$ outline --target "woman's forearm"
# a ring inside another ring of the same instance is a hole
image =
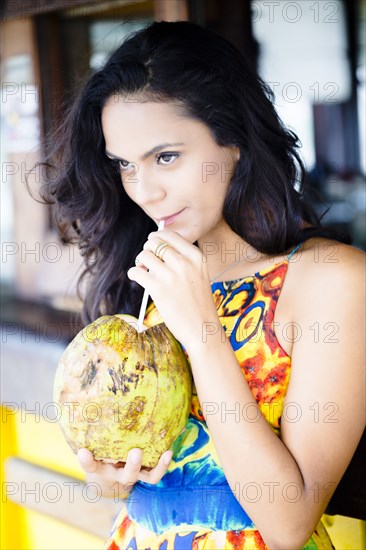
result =
[[[197,341],[187,349],[201,406],[227,479],[237,499],[258,528],[270,548],[280,547],[284,550],[287,539],[290,548],[294,548],[297,540],[310,538],[314,528],[313,521],[309,516],[310,500],[314,495],[307,491],[300,471],[291,453],[273,431],[259,409],[241,370],[234,353],[221,329],[217,334],[206,337],[206,342]]]

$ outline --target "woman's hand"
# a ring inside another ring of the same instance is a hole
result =
[[[135,448],[130,450],[127,457],[127,462],[109,463],[102,460],[95,460],[92,453],[87,448],[82,448],[77,452],[77,457],[81,466],[87,475],[87,481],[96,483],[100,488],[102,496],[107,497],[113,497],[117,499],[127,498],[134,485],[137,481],[141,481],[152,484],[157,484],[165,474],[172,457],[172,451],[168,450],[161,456],[156,467],[151,469],[141,467],[142,453],[141,449]]]
[[[128,277],[141,285],[148,291],[165,323],[173,334],[188,350],[191,342],[198,338],[201,342],[208,324],[214,324],[221,328],[212,296],[207,264],[200,250],[195,246],[189,243],[176,232],[165,230],[150,234],[142,252],[136,258],[136,267],[131,268],[128,272]],[[158,245],[163,242],[170,244],[161,251],[163,260],[155,255]]]

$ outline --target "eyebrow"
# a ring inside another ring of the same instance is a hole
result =
[[[146,159],[150,156],[154,154],[167,147],[178,146],[183,146],[186,144],[182,143],[164,143],[154,147],[150,150],[143,154],[141,160],[145,160]],[[106,155],[111,158],[121,160],[127,160],[113,154],[106,150],[105,151]]]

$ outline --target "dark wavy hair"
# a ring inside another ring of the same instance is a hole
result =
[[[106,101],[115,93],[127,98],[132,94],[142,101],[171,101],[177,104],[185,116],[201,121],[209,128],[214,139],[221,146],[235,145],[240,148],[240,159],[231,180],[224,205],[223,216],[231,229],[257,250],[270,255],[284,252],[292,246],[313,236],[321,236],[350,242],[349,236],[341,236],[321,226],[319,217],[304,199],[306,173],[298,152],[299,142],[296,135],[284,127],[273,106],[273,93],[230,42],[199,25],[184,21],[170,22],[161,21],[153,23],[134,33],[112,54],[103,67],[89,78],[55,134],[55,145],[43,164],[54,169],[55,176],[49,179],[40,193],[46,202],[55,204],[55,217],[64,242],[77,242],[85,261],[85,269],[79,281],[87,279],[83,314],[84,322],[90,322],[102,314],[110,314],[121,311],[137,316],[143,289],[128,279],[126,274],[151,231],[156,229],[155,223],[128,197],[123,188],[120,175],[105,154],[105,143],[101,123],[101,114]]]

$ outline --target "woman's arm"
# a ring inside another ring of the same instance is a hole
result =
[[[204,342],[197,339],[187,346],[199,399],[228,481],[236,497],[254,522],[270,549],[301,548],[314,531],[331,495],[343,474],[356,448],[364,428],[365,416],[365,400],[364,343],[365,325],[364,294],[365,280],[364,271],[365,255],[351,247],[341,246],[339,250],[339,262],[335,264],[319,262],[316,266],[312,259],[301,263],[302,276],[298,283],[298,296],[294,320],[301,329],[301,336],[293,347],[290,382],[285,404],[289,413],[281,418],[281,440],[276,436],[262,415],[253,423],[253,415],[244,412],[252,410],[256,403],[229,343],[219,330]],[[236,415],[239,403],[240,421]]]

